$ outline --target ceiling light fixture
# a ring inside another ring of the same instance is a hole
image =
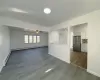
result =
[[[29,13],[20,9],[14,8],[10,8],[10,11],[22,13]]]
[[[39,30],[36,30],[37,35],[39,32]]]
[[[44,8],[44,13],[46,14],[50,14],[51,13],[51,9],[49,8]]]

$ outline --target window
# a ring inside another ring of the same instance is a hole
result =
[[[28,35],[25,35],[24,38],[24,43],[28,43]]]
[[[41,42],[40,41],[40,36],[37,36],[37,43]]]
[[[36,36],[33,36],[33,43],[36,43]]]
[[[29,38],[29,43],[33,43],[32,35],[30,35]]]
[[[39,43],[40,41],[40,36],[36,36],[28,35],[24,35],[24,43]]]

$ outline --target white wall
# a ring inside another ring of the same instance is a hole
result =
[[[65,22],[58,25],[53,26],[51,30],[56,30],[64,28],[68,28],[68,38],[69,36],[68,40],[68,44],[69,42],[70,44],[70,28],[72,26],[78,25],[79,24],[88,23],[87,30],[88,45],[87,49],[88,48],[87,52],[88,50],[88,58],[87,71],[96,75],[100,77],[100,70],[99,65],[100,67],[100,60],[99,62],[100,58],[100,10],[97,11],[95,11],[90,13],[86,15],[81,16]],[[69,43],[68,46],[69,47],[63,47],[64,50],[70,50],[70,45]],[[68,53],[65,54],[68,55],[70,57],[70,53],[69,51]],[[52,44],[49,48],[50,49],[52,48]],[[51,51],[50,54],[53,54]],[[70,58],[69,58],[68,57],[69,61],[70,61]],[[59,53],[60,55],[63,53]],[[57,49],[56,47],[55,49]],[[60,57],[62,57],[61,55]],[[63,57],[65,57],[64,55]],[[67,56],[66,57],[67,59]]]
[[[37,34],[33,32],[25,31],[22,29],[10,28],[10,32],[11,42],[11,49],[13,50],[24,49],[37,47],[48,46],[48,33],[46,32],[40,32]],[[25,44],[24,41],[24,35],[34,35],[32,36],[37,35],[41,36],[40,37],[40,43],[31,43]]]
[[[52,44],[58,44],[59,42],[59,32],[57,31],[52,31],[51,33],[50,31],[49,38],[49,43]]]
[[[5,61],[8,56],[10,52],[10,37],[9,28],[4,26],[0,25],[0,72],[5,64]]]
[[[68,50],[68,43],[67,42],[69,41],[67,39],[68,38],[68,31],[66,29],[64,33],[62,33],[62,30],[61,31],[60,30],[56,30],[56,31],[49,32],[49,54],[58,58],[66,62],[68,62],[69,63],[70,61],[69,60],[71,60],[69,59],[69,55],[67,53],[69,53],[69,50]],[[51,41],[55,41],[51,43]],[[62,33],[62,34],[59,34],[59,33]],[[60,38],[62,38],[61,40]],[[55,40],[56,39],[56,41]],[[54,39],[54,40],[53,39]],[[66,48],[66,49],[65,49]]]
[[[49,54],[64,61],[69,63],[69,55],[67,54],[68,52],[68,45],[64,44],[49,44]],[[65,50],[65,48],[66,48],[66,49]]]
[[[68,32],[67,29],[61,29],[57,32],[59,32],[59,44],[67,44],[67,39],[68,35],[67,37]]]

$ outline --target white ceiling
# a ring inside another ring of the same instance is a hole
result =
[[[18,30],[28,32],[36,33],[36,30],[29,29],[19,28],[19,27],[7,26],[9,29],[13,31],[14,30]],[[47,33],[49,32],[42,31],[38,31],[43,33]]]
[[[48,26],[52,26],[60,23],[73,18],[79,16],[86,14],[95,10],[96,10],[100,9],[100,0],[0,0],[0,16],[5,16],[21,20],[26,21],[31,23],[40,25],[50,27]],[[16,8],[29,12],[25,14],[12,12],[7,10],[10,8]],[[50,8],[52,10],[51,14],[47,15],[48,14],[44,14],[43,9],[47,7]]]

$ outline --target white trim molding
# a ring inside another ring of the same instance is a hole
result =
[[[88,69],[87,68],[87,72],[92,74],[98,77],[100,77],[100,75],[99,74]]]

